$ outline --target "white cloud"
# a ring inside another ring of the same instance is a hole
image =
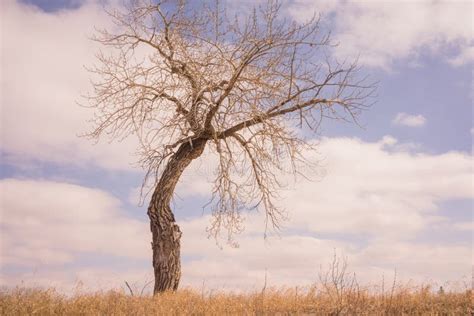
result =
[[[201,245],[192,244],[199,250],[204,250],[206,258],[194,259],[183,266],[183,283],[198,287],[205,281],[207,286],[213,288],[254,288],[261,288],[264,282],[265,272],[267,272],[269,285],[282,286],[310,285],[318,281],[318,273],[326,271],[335,250],[338,256],[348,256],[349,272],[355,272],[361,284],[372,284],[380,282],[383,275],[390,276],[397,270],[397,278],[399,282],[406,282],[410,280],[417,282],[436,282],[441,283],[465,279],[469,276],[471,251],[469,246],[450,246],[391,241],[378,243],[374,241],[366,247],[359,247],[349,242],[341,242],[311,237],[285,235],[279,240],[274,240],[267,244],[262,240],[251,238],[242,238],[241,247],[237,249],[226,248],[219,252],[205,251],[206,247],[210,242],[203,239],[196,239],[197,243],[202,240]],[[430,266],[429,272],[425,267]],[[450,265],[453,269],[445,268]]]
[[[75,262],[80,255],[86,253],[120,256],[139,259],[148,257],[150,233],[146,224],[126,216],[121,209],[119,200],[100,190],[88,188],[72,184],[38,180],[1,179],[0,184],[2,214],[0,221],[2,228],[2,246],[1,257],[2,264],[31,267]]]
[[[298,0],[287,3],[289,12],[295,19],[302,20],[309,18],[315,11],[320,12],[327,17],[332,17],[334,39],[341,44],[334,51],[334,55],[342,59],[360,56],[359,63],[365,65],[390,69],[395,61],[405,59],[415,63],[418,56],[423,53],[431,52],[442,56],[454,65],[461,65],[472,61],[471,55],[473,40],[472,24],[473,6],[470,1],[435,1],[427,0],[390,2],[386,1],[338,1],[316,0]],[[460,53],[449,52],[453,48]]]
[[[385,136],[380,142],[367,143],[360,140],[348,138],[324,138],[319,144],[319,153],[309,152],[305,154],[310,161],[321,161],[326,176],[322,178],[311,170],[304,170],[305,175],[317,181],[308,181],[300,178],[297,183],[293,183],[292,177],[280,177],[281,183],[288,183],[288,187],[280,192],[279,203],[287,209],[291,218],[285,225],[292,229],[301,229],[315,233],[328,233],[365,234],[390,236],[399,235],[409,238],[438,219],[434,215],[440,201],[474,197],[471,189],[472,157],[467,154],[458,152],[449,152],[439,155],[431,155],[408,151],[391,136]],[[178,185],[178,194],[185,198],[212,192],[208,178],[203,175],[202,170],[211,170],[212,160],[208,166],[202,163],[200,172],[196,169],[199,162],[186,171],[182,182],[188,185]],[[253,232],[261,231],[263,219],[259,218],[257,224],[247,223]]]
[[[378,236],[391,234],[407,236],[426,227],[431,221],[430,212],[436,211],[438,201],[461,198],[472,198],[471,185],[472,169],[472,158],[466,154],[453,152],[440,155],[415,154],[386,147],[386,142],[368,143],[352,139],[326,139],[321,143],[319,151],[325,155],[324,166],[328,175],[322,180],[314,183],[304,182],[295,185],[294,190],[286,190],[282,197],[287,208],[291,210],[292,216],[297,223],[294,227],[301,228],[305,226],[313,232],[328,232],[337,233],[342,230],[346,233],[371,233]],[[443,182],[437,181],[438,178],[444,178]],[[314,221],[307,219],[315,217]]]
[[[290,217],[279,237],[272,236],[266,242],[263,238],[264,216],[257,212],[246,214],[245,232],[237,238],[240,248],[217,247],[212,239],[207,239],[206,227],[209,223],[209,216],[201,217],[201,211],[180,223],[183,232],[182,253],[184,259],[182,285],[202,286],[203,279],[207,288],[259,288],[262,284],[267,269],[270,285],[285,285],[307,284],[316,281],[320,267],[326,267],[335,249],[348,257],[350,268],[356,272],[363,283],[378,281],[382,274],[390,276],[396,268],[398,280],[435,281],[459,280],[469,273],[471,248],[469,243],[439,243],[417,241],[417,234],[430,232],[442,223],[443,227],[465,232],[469,225],[463,222],[450,223],[449,218],[438,215],[440,203],[455,199],[472,199],[472,157],[465,153],[455,152],[434,155],[397,151],[397,140],[388,136],[378,142],[368,143],[356,139],[340,138],[322,140],[319,147],[324,156],[325,177],[314,182],[301,180],[282,191],[280,203],[288,210]],[[3,274],[2,279],[14,284],[25,278],[46,285],[54,278],[63,286],[72,286],[71,275],[82,278],[86,269],[90,276],[83,280],[87,287],[100,288],[100,282],[112,287],[122,286],[121,272],[132,281],[141,282],[145,276],[150,276],[151,269],[119,266],[111,267],[109,271],[90,263],[81,263],[80,253],[90,253],[105,256],[123,256],[146,262],[151,255],[149,247],[149,231],[147,223],[131,219],[121,210],[118,201],[105,192],[70,184],[41,181],[7,179],[1,182],[2,208],[2,264],[8,263],[29,268],[41,261],[41,268],[33,278],[30,272]],[[192,185],[194,177],[201,177],[197,172],[187,172],[184,181],[190,184],[180,188],[182,198],[189,199],[196,194],[204,195],[203,186],[210,186],[203,180]],[[53,274],[54,267],[65,262],[78,264],[66,274]],[[102,276],[98,280],[91,276]]]
[[[148,284],[144,291],[145,295],[153,289],[153,283],[149,284],[152,279],[152,273],[143,269],[130,268],[122,269],[110,265],[106,267],[61,267],[61,269],[44,267],[37,268],[33,271],[26,271],[8,274],[0,274],[0,285],[5,286],[17,285],[21,287],[32,288],[38,287],[53,288],[61,293],[70,294],[76,294],[100,291],[108,291],[112,289],[122,289],[128,294],[124,281],[128,282],[136,293],[140,293],[143,287]]]
[[[94,63],[97,45],[88,38],[94,33],[94,27],[102,27],[111,22],[101,7],[92,2],[84,4],[80,9],[63,11],[53,14],[46,13],[35,7],[20,4],[12,0],[7,0],[2,6],[2,47],[1,114],[1,149],[7,153],[7,161],[16,164],[26,164],[32,160],[48,161],[78,165],[96,164],[102,167],[116,169],[132,169],[130,162],[136,161],[133,155],[136,147],[133,139],[126,139],[121,143],[108,144],[106,140],[96,145],[84,138],[79,138],[89,127],[87,120],[92,118],[92,111],[79,106],[76,102],[83,101],[81,94],[89,90],[89,74],[83,67]]]
[[[417,115],[413,115],[401,112],[396,115],[396,116],[392,121],[393,124],[398,125],[402,125],[412,127],[420,127],[426,124],[426,119],[423,115],[419,114]]]
[[[452,152],[436,155],[408,152],[399,146],[395,138],[386,135],[380,142],[368,143],[349,138],[325,139],[320,143],[319,152],[323,153],[326,176],[314,182],[302,180],[284,190],[279,201],[288,211],[291,220],[286,222],[280,239],[271,238],[266,242],[262,240],[264,217],[259,212],[246,215],[245,232],[238,239],[239,249],[225,248],[219,251],[210,240],[206,240],[205,228],[209,220],[205,218],[183,222],[183,253],[192,257],[199,257],[184,266],[183,280],[198,287],[203,280],[216,287],[257,286],[262,284],[266,268],[272,284],[306,284],[317,279],[319,265],[326,266],[334,248],[348,256],[351,266],[364,282],[379,280],[382,274],[390,277],[396,268],[399,280],[434,281],[441,282],[463,278],[469,274],[471,249],[469,244],[440,244],[416,242],[418,234],[435,230],[442,222],[444,228],[458,229],[469,225],[465,223],[451,223],[447,217],[439,216],[440,203],[454,199],[472,199],[472,157],[465,153]],[[203,191],[202,178],[195,187],[188,186],[182,196],[192,196]],[[196,172],[189,172],[186,180],[191,184]],[[427,272],[426,265],[433,267]],[[310,160],[315,158],[309,153]]]

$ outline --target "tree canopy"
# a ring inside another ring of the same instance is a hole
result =
[[[197,140],[203,140],[207,149],[217,157],[212,203],[213,222],[210,229],[215,233],[224,228],[231,235],[240,229],[241,210],[259,206],[266,214],[267,221],[277,228],[284,213],[274,201],[280,185],[276,174],[281,171],[297,174],[302,163],[308,163],[303,154],[311,144],[304,135],[309,131],[317,132],[324,119],[355,121],[359,112],[368,106],[375,87],[359,74],[356,63],[339,62],[330,57],[330,50],[335,48],[328,33],[323,30],[318,16],[300,24],[284,16],[281,4],[272,0],[246,15],[240,14],[231,15],[220,2],[199,4],[183,1],[131,1],[125,9],[108,11],[116,26],[109,30],[98,30],[95,40],[110,49],[98,54],[98,65],[90,70],[100,76],[93,84],[94,92],[89,96],[90,106],[95,108],[94,127],[89,136],[98,138],[105,133],[116,139],[134,134],[140,141],[140,162],[147,171],[146,180],[156,186],[170,160],[184,144],[195,145]]]

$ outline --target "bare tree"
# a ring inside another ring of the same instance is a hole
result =
[[[113,30],[98,30],[95,40],[112,49],[110,54],[98,53],[98,65],[90,70],[101,78],[93,83],[94,92],[89,96],[90,106],[95,109],[94,128],[89,135],[95,139],[106,133],[113,138],[122,138],[134,133],[141,143],[141,164],[147,171],[144,183],[151,183],[154,189],[148,209],[152,237],[153,263],[155,278],[154,293],[171,289],[176,291],[180,278],[180,231],[170,206],[177,182],[185,169],[207,149],[218,158],[213,189],[211,232],[227,231],[230,236],[240,229],[241,210],[259,206],[265,213],[267,222],[277,228],[284,212],[273,202],[279,185],[276,172],[282,171],[297,174],[300,163],[305,163],[304,150],[312,145],[302,136],[309,131],[316,132],[325,118],[352,121],[366,105],[374,87],[356,76],[357,65],[333,62],[326,55],[331,44],[328,35],[321,31],[318,17],[301,24],[283,18],[280,5],[272,0],[246,16],[238,15],[230,19],[219,2],[212,3],[190,4],[183,1],[138,1],[130,2],[125,9],[108,12],[115,23]]]

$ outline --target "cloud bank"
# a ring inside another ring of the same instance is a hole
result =
[[[239,247],[233,248],[222,243],[222,248],[216,246],[215,241],[207,238],[206,229],[210,218],[198,211],[179,222],[182,228],[183,285],[201,286],[204,279],[210,288],[249,288],[261,286],[266,270],[272,285],[284,285],[309,284],[316,281],[320,266],[324,268],[332,257],[334,250],[347,256],[352,268],[363,282],[378,280],[383,275],[392,275],[396,268],[400,280],[434,281],[443,282],[461,279],[469,274],[471,249],[470,242],[417,241],[418,236],[424,234],[438,234],[440,229],[456,234],[472,232],[465,221],[455,221],[439,213],[441,203],[454,199],[471,199],[472,158],[464,153],[450,152],[439,155],[415,154],[397,150],[393,142],[383,141],[372,143],[346,138],[333,138],[322,141],[320,148],[325,154],[323,166],[328,174],[317,181],[299,180],[281,193],[281,205],[286,208],[290,218],[280,233],[263,240],[264,218],[261,213],[253,212],[246,215],[245,230],[237,239]],[[88,286],[101,283],[120,286],[122,272],[136,279],[151,274],[148,224],[130,217],[124,212],[120,203],[106,192],[70,184],[39,180],[3,179],[0,183],[2,198],[2,264],[8,267],[12,265],[23,267],[21,273],[2,275],[3,279],[18,283],[35,268],[38,281],[47,286],[48,276],[65,262],[79,265],[63,275],[64,283],[72,287],[72,281],[84,275],[81,271],[87,268],[91,275],[97,275],[95,282],[88,276]],[[103,267],[92,264],[80,266],[83,254],[105,256],[109,262],[138,260],[139,266],[130,262],[131,272],[124,266],[112,266],[106,273]],[[203,183],[189,186],[177,193],[184,199],[203,192]],[[183,182],[192,182],[197,173],[188,172]]]

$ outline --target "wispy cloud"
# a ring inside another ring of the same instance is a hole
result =
[[[454,66],[462,66],[469,63],[474,61],[474,47],[464,47],[458,55],[450,59],[449,62]]]
[[[422,114],[414,115],[409,114],[402,112],[396,115],[396,116],[392,121],[392,123],[396,125],[400,125],[412,127],[420,127],[426,124],[426,119]]]

